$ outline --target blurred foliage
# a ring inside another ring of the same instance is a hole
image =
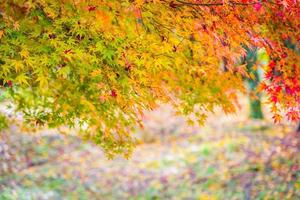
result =
[[[6,141],[6,151],[11,155],[9,161],[1,160],[1,164],[10,162],[9,166],[17,168],[9,173],[2,173],[0,181],[0,199],[10,200],[29,199],[138,199],[198,199],[202,200],[211,199],[259,199],[292,200],[300,198],[300,151],[300,140],[296,133],[290,132],[289,128],[284,129],[265,122],[250,121],[240,122],[233,122],[225,127],[221,122],[222,118],[214,119],[209,125],[200,129],[196,128],[195,134],[179,121],[169,123],[179,126],[177,133],[157,136],[165,139],[139,145],[130,160],[119,157],[108,161],[99,148],[91,144],[81,142],[78,138],[61,136],[54,133],[47,133],[35,135],[26,135],[15,132],[6,133],[2,141]],[[165,126],[157,119],[157,124],[145,127],[150,132],[156,130]],[[16,145],[16,138],[23,138]],[[15,157],[19,157],[18,161]]]
[[[8,98],[8,94],[7,91],[0,89],[0,102],[2,102],[6,99]]]
[[[6,128],[7,128],[7,121],[6,117],[2,114],[0,112],[0,131]]]

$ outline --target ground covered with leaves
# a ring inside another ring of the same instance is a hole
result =
[[[20,134],[18,129],[13,127],[1,134],[0,165],[0,200],[55,199],[210,199],[300,199],[300,140],[299,133],[293,133],[289,126],[275,125],[266,121],[259,122],[246,120],[240,115],[228,117],[214,115],[204,127],[192,127],[185,124],[181,118],[173,117],[168,107],[146,115],[145,128],[136,134],[142,141],[137,147],[129,160],[119,157],[109,161],[99,148],[92,144],[82,142],[77,137],[60,135],[53,131],[45,131],[41,134],[35,135],[28,135]]]

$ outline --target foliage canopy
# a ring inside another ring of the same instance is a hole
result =
[[[280,120],[283,111],[290,120],[299,120],[300,116],[299,46],[300,8],[298,0],[239,0],[233,1],[163,0],[0,0],[0,78],[9,89],[11,96],[19,111],[23,112],[25,118],[36,124],[45,124],[54,127],[66,124],[81,127],[83,136],[99,144],[111,155],[118,152],[129,153],[134,143],[129,133],[134,125],[141,122],[143,110],[154,109],[159,102],[168,102],[174,105],[181,114],[195,114],[201,123],[205,118],[205,113],[213,110],[215,106],[221,106],[225,112],[233,112],[237,91],[244,91],[242,80],[244,76],[251,77],[240,60],[246,53],[244,46],[264,48],[272,61],[266,68],[266,80],[260,88],[269,94],[275,121]]]

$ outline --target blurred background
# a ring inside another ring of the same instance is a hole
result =
[[[34,134],[18,126],[18,116],[10,113],[13,107],[3,100],[0,108],[10,116],[16,118],[15,122],[10,124],[1,134],[0,147],[0,200],[13,199],[21,200],[34,199],[157,199],[282,199],[300,199],[300,133],[296,132],[297,124],[291,124],[284,122],[274,125],[268,108],[261,99],[259,111],[248,96],[240,96],[240,108],[236,114],[225,115],[220,109],[208,116],[207,122],[202,126],[193,126],[186,123],[184,118],[177,116],[171,106],[165,105],[154,111],[146,112],[144,122],[144,129],[138,128],[133,135],[140,140],[132,155],[128,160],[121,157],[117,157],[111,160],[107,159],[100,148],[90,143],[82,141],[74,136],[61,134],[67,130],[41,130]]]

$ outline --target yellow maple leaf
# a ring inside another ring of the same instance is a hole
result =
[[[27,49],[23,48],[20,52],[21,53],[19,53],[22,58],[27,58],[29,55],[29,53]]]

